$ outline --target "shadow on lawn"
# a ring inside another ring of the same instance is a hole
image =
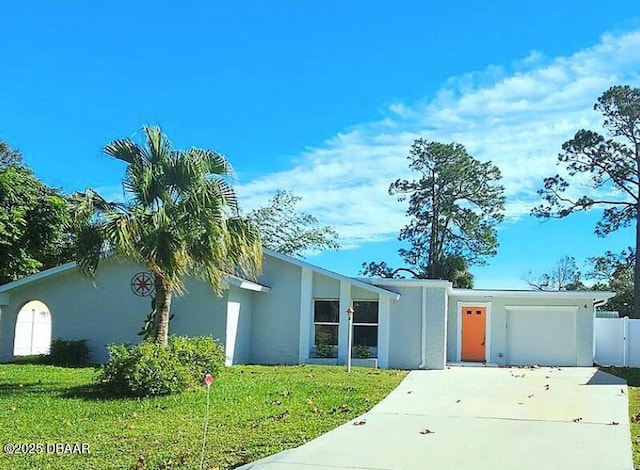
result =
[[[68,386],[61,382],[54,383],[38,381],[37,382],[25,383],[0,383],[0,397],[4,397],[14,395],[26,394],[43,393],[62,394],[68,390]]]
[[[44,380],[35,382],[23,383],[0,383],[0,398],[12,396],[42,394],[57,396],[64,399],[80,399],[92,401],[101,400],[116,400],[136,398],[124,393],[119,393],[100,384],[88,384],[76,386],[70,386],[62,382],[53,382]]]
[[[640,387],[640,368],[634,368],[618,367],[613,366],[609,367],[598,367],[602,371],[621,378],[627,381],[628,386],[633,387]]]
[[[107,386],[103,384],[92,383],[84,385],[66,388],[60,395],[61,398],[74,399],[80,399],[90,401],[111,401],[141,398],[139,396],[133,395]]]

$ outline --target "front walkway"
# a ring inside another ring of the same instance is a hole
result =
[[[386,398],[366,414],[302,446],[244,466],[239,468],[260,470],[327,469],[508,469],[527,470],[532,469],[633,470],[628,412],[627,386],[623,380],[592,368],[479,368],[454,367],[440,371],[414,371]]]

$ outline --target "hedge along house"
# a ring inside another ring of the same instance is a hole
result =
[[[278,364],[314,363],[339,364],[347,361],[349,326],[347,308],[354,307],[353,345],[371,356],[364,363],[384,368],[441,369],[448,363],[468,362],[504,365],[524,365],[591,366],[593,362],[593,331],[595,307],[614,295],[606,292],[545,292],[454,289],[448,281],[406,279],[350,278],[300,260],[265,250],[263,273],[256,282],[230,276],[225,293],[218,298],[206,283],[193,279],[187,279],[188,294],[173,299],[170,333],[184,335],[212,335],[225,346],[227,366],[239,363]],[[141,266],[104,260],[94,283],[81,276],[73,262],[0,286],[0,362],[9,361],[18,355],[45,352],[51,338],[88,339],[93,363],[107,360],[106,343],[137,343],[141,337],[136,335],[150,309],[151,282]]]

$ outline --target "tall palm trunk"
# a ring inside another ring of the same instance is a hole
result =
[[[156,303],[157,313],[155,318],[158,326],[154,329],[156,334],[154,341],[164,346],[168,346],[168,339],[170,312],[172,293],[170,286],[166,279],[159,275],[155,275]]]

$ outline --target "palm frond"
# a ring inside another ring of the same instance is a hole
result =
[[[76,238],[75,253],[76,260],[78,267],[82,273],[91,279],[95,278],[96,272],[100,261],[104,246],[104,237],[100,228],[93,225],[87,225],[79,230]]]
[[[193,159],[198,165],[200,173],[204,175],[231,176],[235,175],[231,165],[224,155],[221,154],[212,150],[206,150],[194,147],[189,149],[184,152],[184,155]]]
[[[115,158],[130,164],[136,160],[141,158],[142,151],[141,147],[128,138],[124,138],[120,139],[117,139],[108,144],[104,148],[104,153]]]
[[[171,143],[166,135],[164,134],[159,126],[144,126],[143,131],[145,135],[145,145],[142,149],[142,155],[147,163],[154,165],[159,164],[168,159],[172,151]]]

